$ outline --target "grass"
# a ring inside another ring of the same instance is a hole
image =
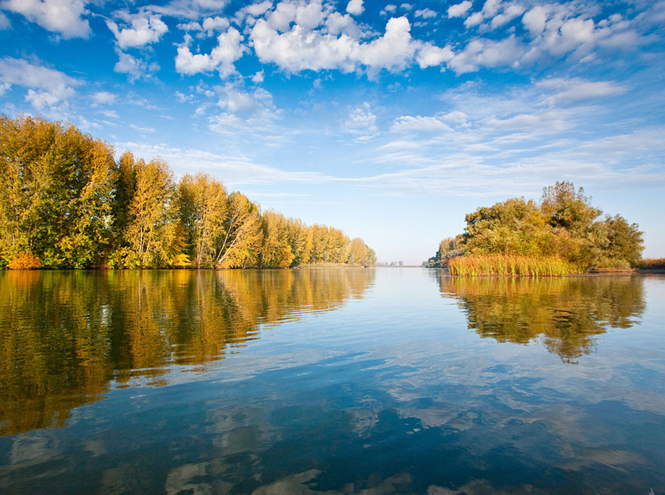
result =
[[[561,276],[586,272],[578,266],[556,257],[533,257],[506,255],[466,255],[449,260],[448,266],[450,273],[457,276],[485,276],[489,275],[502,276],[520,276],[543,277]]]

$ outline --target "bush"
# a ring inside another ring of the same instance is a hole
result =
[[[41,260],[37,257],[29,253],[19,253],[13,257],[7,266],[8,269],[17,270],[30,270],[39,269],[43,267]]]

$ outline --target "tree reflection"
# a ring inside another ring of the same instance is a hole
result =
[[[374,279],[374,269],[317,269],[292,271],[188,271],[54,272],[13,271],[0,273],[0,435],[11,435],[39,428],[63,426],[74,408],[101,399],[115,379],[116,386],[165,384],[166,365],[187,365],[198,371],[212,361],[223,359],[229,349],[243,346],[247,341],[259,338],[260,327],[298,319],[308,312],[335,310],[350,298],[360,298]]]
[[[594,346],[594,336],[605,333],[608,328],[629,328],[637,323],[645,309],[643,281],[640,277],[623,276],[547,278],[543,279],[490,277],[484,278],[449,277],[440,272],[436,274],[442,294],[458,299],[460,308],[466,313],[469,329],[473,329],[482,337],[492,337],[498,341],[524,344],[539,338],[548,350],[559,355],[564,362],[575,364],[580,357],[591,353]]]

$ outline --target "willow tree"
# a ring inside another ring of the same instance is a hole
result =
[[[176,191],[172,172],[164,161],[155,158],[146,165],[136,165],[136,190],[128,208],[129,220],[124,233],[124,238],[130,249],[127,255],[129,265],[136,264],[142,267],[152,267],[167,266],[176,255],[180,253],[183,243],[183,232],[178,216],[178,205],[176,199]]]
[[[206,174],[199,173],[194,176],[188,174],[182,177],[178,184],[178,201],[181,221],[186,235],[186,244],[188,253],[196,267],[212,267],[220,254],[226,237],[226,220],[229,206],[227,192],[222,182],[215,179]]]
[[[113,149],[106,143],[81,132],[73,126],[49,122],[42,119],[23,116],[13,119],[1,115],[0,120],[0,224],[0,255],[4,264],[20,252],[27,252],[40,258],[46,267],[66,267],[83,268],[99,261],[108,246],[111,223],[111,206],[114,177]]]

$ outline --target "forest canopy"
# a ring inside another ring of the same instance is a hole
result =
[[[522,198],[515,198],[486,207],[480,207],[476,211],[465,216],[466,226],[462,235],[442,241],[435,256],[429,259],[429,266],[443,266],[475,260],[514,260],[522,264],[526,260],[546,260],[550,263],[559,263],[561,270],[571,272],[584,272],[595,270],[627,269],[636,266],[640,260],[643,249],[643,234],[636,223],[630,224],[621,215],[603,216],[601,210],[592,205],[591,198],[585,195],[582,188],[576,189],[571,182],[558,182],[552,186],[545,187],[539,202]]]
[[[273,211],[264,211],[240,192],[229,192],[221,181],[204,173],[188,174],[177,180],[166,162],[156,157],[147,163],[126,151],[116,160],[113,146],[80,131],[73,125],[24,116],[12,119],[2,114],[0,118],[0,225],[0,268],[87,268],[94,267],[127,268],[191,267],[200,268],[283,268],[309,264],[375,265],[377,255],[360,238],[350,239],[340,230],[322,225],[308,225]]]

